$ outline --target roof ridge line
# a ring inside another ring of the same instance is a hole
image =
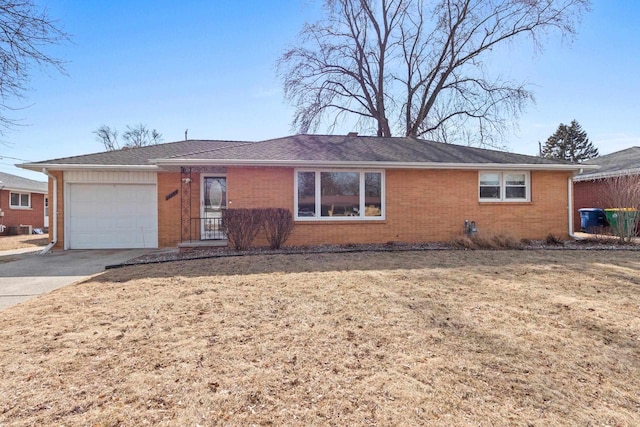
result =
[[[195,151],[193,152],[170,156],[167,158],[178,158],[191,155],[207,153],[230,148],[234,148],[239,146],[256,143],[255,142],[245,141],[246,142],[241,141],[207,140],[203,141],[220,142],[228,142],[235,143],[232,145],[227,145],[223,147],[218,147],[205,150]]]

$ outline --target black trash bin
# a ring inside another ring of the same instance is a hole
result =
[[[581,232],[592,233],[595,231],[599,230],[606,225],[606,217],[605,210],[600,208],[583,208],[579,210],[581,222]]]

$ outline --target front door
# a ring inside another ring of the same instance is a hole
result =
[[[227,202],[226,177],[203,175],[201,185],[201,240],[217,239],[216,240],[226,239],[225,234],[221,231],[222,210],[226,209]]]

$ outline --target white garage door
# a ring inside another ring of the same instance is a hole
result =
[[[67,214],[68,223],[67,236],[69,249],[149,248],[157,248],[157,194],[155,185],[143,184],[70,184],[68,193]]]

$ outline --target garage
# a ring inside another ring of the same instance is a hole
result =
[[[124,183],[103,184],[89,183],[69,183],[66,192],[66,227],[65,232],[67,249],[105,249],[128,248],[154,248],[158,246],[157,193],[156,184]]]

